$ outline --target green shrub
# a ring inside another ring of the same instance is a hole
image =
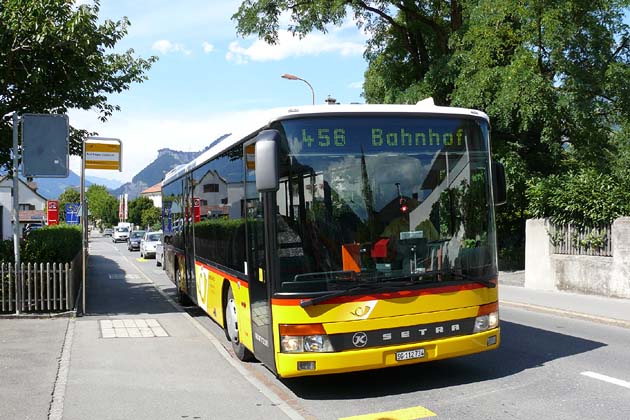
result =
[[[0,241],[0,262],[14,262],[14,253],[13,240],[11,239]]]
[[[613,176],[601,173],[591,169],[584,169],[576,173],[569,173],[561,176],[557,175],[531,182],[527,194],[530,201],[529,210],[534,217],[547,218],[557,224],[571,224],[578,227],[595,227],[610,224],[618,217],[630,215],[630,188],[627,182],[621,182]]]
[[[29,234],[27,239],[24,241],[21,259],[24,262],[43,262],[60,263],[71,262],[76,255],[81,251],[82,243],[81,228],[77,226],[59,225],[46,227],[34,231]]]

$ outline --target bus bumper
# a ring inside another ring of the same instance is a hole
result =
[[[382,347],[333,353],[277,353],[277,374],[282,378],[349,372],[412,364],[457,357],[495,349],[500,345],[500,327],[480,333],[398,346]],[[396,361],[396,352],[424,349],[424,358],[401,361]],[[298,367],[313,366],[313,363],[307,362],[314,362],[314,369],[305,370]]]

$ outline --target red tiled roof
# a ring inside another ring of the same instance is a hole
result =
[[[20,210],[18,214],[19,214],[19,221],[24,223],[33,222],[41,222],[46,219],[46,212],[43,210]]]
[[[142,191],[140,194],[146,194],[157,193],[161,192],[161,180],[160,182]]]

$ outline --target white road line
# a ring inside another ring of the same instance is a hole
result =
[[[581,372],[581,376],[582,375],[603,381],[620,386],[630,389],[630,382],[615,378],[594,372],[588,371],[584,371],[586,372]]]

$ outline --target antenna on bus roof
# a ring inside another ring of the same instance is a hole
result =
[[[334,105],[338,104],[335,98],[334,98],[329,95],[328,96],[325,100],[325,102],[329,105]]]
[[[417,103],[416,105],[435,106],[435,105],[434,101],[432,97],[428,97],[418,102]]]

